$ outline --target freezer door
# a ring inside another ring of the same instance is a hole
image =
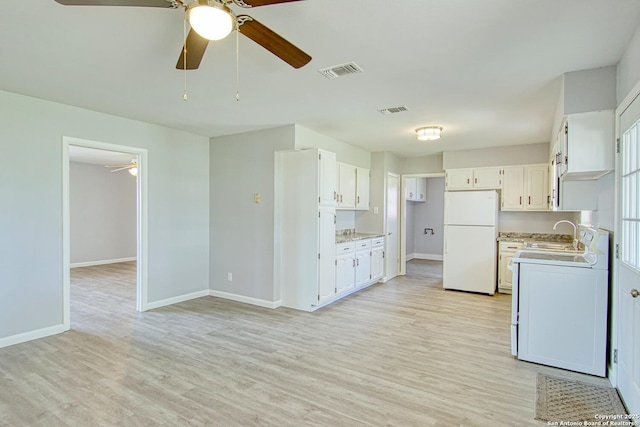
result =
[[[445,225],[443,265],[443,288],[448,289],[454,289],[488,294],[493,295],[495,291],[497,266],[496,257],[497,250],[496,231],[493,227],[456,226]]]
[[[445,192],[445,196],[444,223],[451,225],[467,225],[496,226],[498,215],[498,194],[494,191],[466,191],[462,192]]]

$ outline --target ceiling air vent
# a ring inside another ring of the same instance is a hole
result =
[[[364,72],[359,66],[352,62],[327,68],[318,70],[324,76],[329,79],[334,79],[345,75],[359,73]]]
[[[389,114],[393,114],[402,112],[409,111],[408,107],[404,106],[401,106],[397,107],[392,107],[380,110],[377,110],[381,113],[386,115]]]

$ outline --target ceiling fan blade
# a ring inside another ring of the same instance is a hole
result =
[[[149,7],[154,7],[175,8],[171,1],[163,0],[54,0],[60,4],[70,6],[126,6]]]
[[[104,167],[109,168],[114,168],[123,167],[132,166],[133,164],[134,163],[130,163],[126,164],[116,164],[104,165]]]
[[[313,58],[288,41],[259,22],[247,15],[239,15],[237,18],[240,23],[239,28],[240,33],[243,34],[269,51],[296,69],[305,65]]]
[[[241,2],[237,3],[235,3],[242,7],[242,2],[246,4],[250,7],[256,7],[275,4],[290,2],[299,1],[303,1],[301,0],[244,0]]]
[[[186,58],[186,69],[189,70],[197,69],[199,66],[209,42],[210,41],[197,34],[193,29],[190,29],[184,46],[181,52],[177,63],[176,68],[181,70],[185,69],[184,55],[186,46],[187,53]]]

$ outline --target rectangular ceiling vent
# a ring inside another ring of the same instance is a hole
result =
[[[342,64],[328,68],[317,70],[328,79],[334,79],[346,75],[359,73],[364,72],[359,66],[352,62],[350,63]]]
[[[408,107],[404,106],[401,106],[397,107],[392,107],[380,110],[377,110],[381,113],[386,115],[389,114],[393,114],[402,112],[409,111]]]

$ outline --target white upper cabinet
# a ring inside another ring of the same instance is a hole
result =
[[[369,170],[342,163],[337,163],[338,167],[337,178],[338,183],[337,196],[337,208],[343,210],[369,210]]]
[[[501,200],[501,210],[506,211],[518,211],[522,210],[539,211],[544,211],[549,210],[550,195],[549,194],[549,169],[547,164],[540,164],[539,165],[511,166],[503,168],[503,183]]]
[[[361,210],[368,210],[369,208],[370,177],[369,173],[369,169],[360,168],[356,168],[356,209]]]
[[[485,168],[463,169],[448,169],[445,174],[446,178],[446,191],[477,189],[502,189],[502,167],[487,167]]]
[[[452,169],[446,171],[445,178],[445,184],[446,190],[465,190],[473,188],[473,169]]]
[[[561,176],[565,179],[579,180],[588,179],[596,179],[614,170],[615,140],[615,116],[613,110],[600,111],[572,114],[565,117],[560,130],[561,145],[557,148],[561,151],[561,161],[560,166]]]
[[[405,180],[405,197],[406,201],[419,202],[426,202],[426,189],[427,187],[426,178],[407,177]]]
[[[549,190],[549,172],[548,165],[544,164],[534,165],[526,166],[525,169],[526,194],[527,198],[525,208],[527,210],[535,210],[544,211],[549,210],[550,197]]]
[[[336,174],[337,166],[335,153],[320,150],[318,151],[319,163],[319,176],[318,180],[319,190],[319,205],[325,207],[335,207],[337,195],[336,188]]]
[[[477,168],[473,170],[473,188],[478,189],[502,189],[502,167],[488,167],[486,168]]]
[[[355,209],[356,205],[356,167],[354,166],[342,163],[338,163],[338,196],[337,207],[343,209]]]
[[[503,167],[503,176],[504,180],[503,184],[501,200],[501,210],[524,210],[524,166]]]

